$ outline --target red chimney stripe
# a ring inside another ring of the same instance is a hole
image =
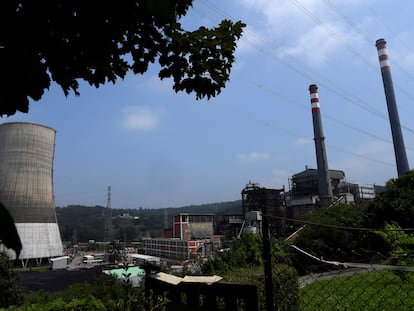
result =
[[[381,72],[390,72],[391,71],[390,66],[382,66],[381,68]]]
[[[384,42],[380,42],[382,43],[377,44],[377,50],[380,50],[386,48],[386,43]]]
[[[388,60],[389,58],[387,54],[383,54],[385,55],[380,55],[379,58],[380,61]]]

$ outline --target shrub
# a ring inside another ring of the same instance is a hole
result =
[[[20,305],[23,301],[23,296],[22,291],[20,287],[18,287],[16,283],[17,279],[16,275],[12,269],[10,260],[2,253],[0,253],[0,308],[6,308],[12,305]]]

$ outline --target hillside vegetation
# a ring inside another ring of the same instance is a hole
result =
[[[62,240],[66,241],[81,242],[86,242],[90,240],[103,241],[105,232],[105,218],[112,219],[112,235],[113,239],[132,241],[148,236],[155,237],[161,236],[166,222],[168,227],[172,227],[172,217],[181,213],[213,213],[217,215],[232,214],[241,214],[241,201],[234,201],[230,202],[226,202],[198,205],[192,205],[183,207],[156,209],[145,209],[141,208],[135,209],[113,209],[109,210],[102,206],[90,206],[72,205],[65,207],[57,207],[56,212]]]

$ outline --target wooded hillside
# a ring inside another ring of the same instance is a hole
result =
[[[241,201],[215,203],[209,204],[185,206],[186,207],[155,209],[111,209],[109,212],[104,206],[88,206],[72,205],[65,207],[57,207],[56,212],[62,240],[66,241],[81,242],[86,242],[90,240],[103,241],[105,232],[105,218],[112,218],[112,235],[114,239],[131,241],[149,236],[154,237],[161,236],[166,223],[168,227],[172,227],[172,217],[180,213],[212,213],[220,215],[227,214],[241,214]]]

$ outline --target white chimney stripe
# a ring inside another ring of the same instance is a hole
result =
[[[311,107],[314,108],[320,108],[319,102],[313,102],[312,104],[311,102]]]
[[[378,50],[378,56],[388,55],[387,50],[386,48],[381,48],[383,49]]]
[[[382,68],[383,67],[390,66],[390,64],[389,60],[382,60],[384,61],[380,61],[380,67]]]
[[[313,99],[318,98],[318,93],[310,93],[310,98]]]

